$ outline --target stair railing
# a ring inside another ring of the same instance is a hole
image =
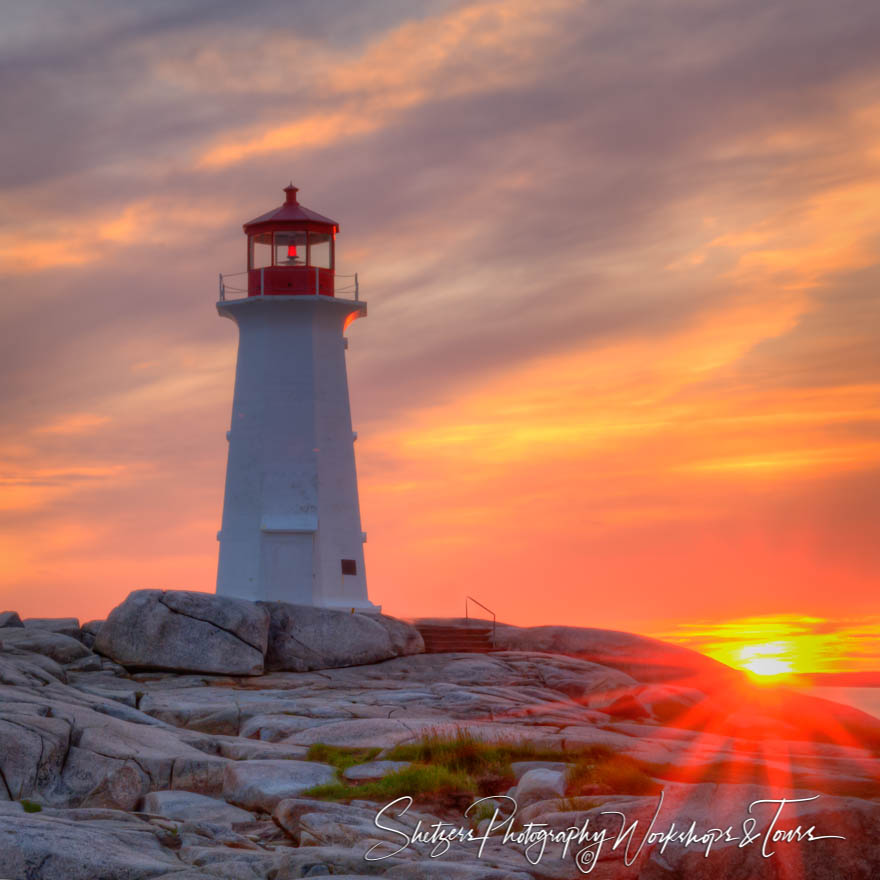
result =
[[[496,616],[493,611],[472,597],[466,595],[465,606],[465,619],[469,621],[468,607],[468,603],[472,602],[492,615],[493,622],[492,631],[492,647],[495,648],[496,644]]]

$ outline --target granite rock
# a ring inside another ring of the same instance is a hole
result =
[[[404,622],[362,613],[354,613],[279,602],[259,603],[267,610],[271,620],[266,665],[269,670],[303,671],[377,663],[406,653],[417,653],[424,650],[424,644],[417,630]]]
[[[95,650],[128,668],[153,669],[238,675],[258,675],[262,673],[269,628],[268,613],[258,605],[244,600],[185,591],[140,590],[130,594],[126,600],[112,611],[100,629],[95,641]]]

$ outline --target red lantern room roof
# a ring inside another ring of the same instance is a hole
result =
[[[285,203],[278,207],[244,224],[243,229],[248,234],[266,229],[303,228],[309,228],[318,229],[322,227],[329,231],[338,232],[340,226],[335,221],[303,206],[298,202],[297,197],[298,188],[291,183],[284,190],[286,197]]]

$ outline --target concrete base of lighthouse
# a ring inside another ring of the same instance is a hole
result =
[[[335,609],[377,612],[381,609],[368,600],[352,432],[346,370],[344,329],[352,320],[366,314],[366,303],[323,296],[264,296],[217,303],[218,312],[239,326],[239,344],[225,492],[216,593],[250,600],[283,601]]]

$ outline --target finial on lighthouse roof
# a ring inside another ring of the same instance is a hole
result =
[[[288,186],[283,189],[286,194],[286,204],[297,204],[297,197],[298,187],[294,186],[291,181]]]

